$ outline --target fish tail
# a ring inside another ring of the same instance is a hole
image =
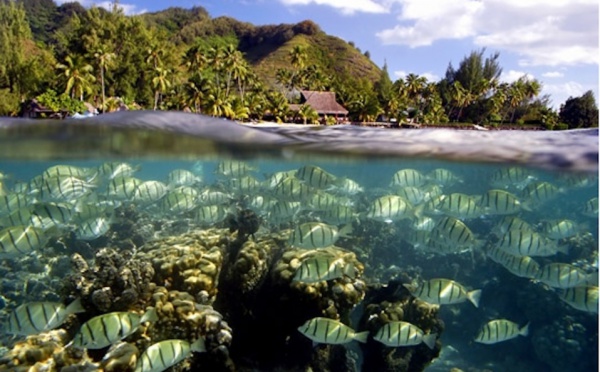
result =
[[[529,328],[530,324],[529,322],[519,330],[519,334],[522,336],[528,336],[529,332]]]
[[[339,230],[339,236],[342,237],[351,237],[351,234],[353,230],[352,224],[348,224],[344,226]]]
[[[67,314],[72,314],[85,312],[86,311],[81,302],[81,298],[78,298],[72,302],[67,306],[65,310]]]
[[[142,317],[140,321],[141,323],[150,322],[154,322],[158,321],[158,316],[155,308],[150,308],[150,309],[146,311],[146,312]]]
[[[432,334],[427,334],[423,336],[423,343],[425,343],[430,349],[434,349],[436,342],[437,334],[435,333],[430,333]]]
[[[474,290],[467,293],[467,298],[468,296],[469,302],[470,300],[477,309],[479,307],[479,303],[481,296],[482,291],[479,288],[478,290]]]
[[[190,345],[190,350],[192,350],[194,352],[205,352],[207,351],[204,339],[201,337],[200,337]]]
[[[369,335],[369,332],[367,331],[363,331],[365,332],[359,332],[354,335],[353,339],[357,341],[362,343],[366,343]]]

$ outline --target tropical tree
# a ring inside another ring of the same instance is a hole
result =
[[[598,117],[599,119],[598,109],[593,92],[590,90],[579,97],[569,97],[563,105],[561,105],[559,113],[560,120],[568,125],[569,129],[576,128],[581,128],[598,127]]]
[[[312,123],[317,120],[319,116],[316,110],[309,105],[304,104],[302,105],[301,105],[298,112],[297,113],[302,119],[303,120],[303,124],[307,124],[307,121],[310,121]]]
[[[154,88],[155,93],[154,104],[154,110],[157,110],[159,101],[161,97],[167,90],[172,85],[169,79],[170,77],[171,71],[165,68],[160,67],[156,67],[154,71],[155,71],[155,75],[152,80],[152,84]]]
[[[56,65],[56,69],[61,71],[60,75],[62,76],[65,84],[65,92],[71,96],[72,98],[79,97],[79,100],[83,101],[85,92],[89,94],[92,92],[92,83],[96,80],[92,73],[93,72],[93,68],[91,64],[87,63],[83,56],[77,55],[65,57],[65,63],[59,63]]]
[[[219,89],[213,89],[206,95],[204,107],[205,107],[205,113],[212,116],[219,117],[223,117],[232,118],[235,116],[235,112],[232,106],[232,100],[230,96],[225,95],[223,90]]]
[[[105,71],[108,67],[112,66],[112,62],[116,55],[115,53],[107,51],[103,49],[98,49],[94,54],[94,58],[96,59],[97,65],[100,71],[101,90],[102,96],[102,112],[104,113],[106,108],[105,107],[106,96],[105,91]]]

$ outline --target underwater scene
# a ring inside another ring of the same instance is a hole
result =
[[[524,164],[399,157],[329,157],[325,155],[233,156],[216,153],[183,158],[143,157],[69,158],[32,160],[2,159],[0,170],[0,371],[589,371],[598,370],[598,173],[529,167]]]

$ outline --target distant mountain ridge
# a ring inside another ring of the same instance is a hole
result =
[[[238,49],[243,52],[260,79],[271,86],[276,82],[276,71],[281,68],[289,68],[289,54],[295,45],[303,45],[309,57],[308,63],[316,65],[324,74],[338,80],[357,79],[363,78],[374,83],[380,78],[381,69],[370,60],[367,52],[363,53],[352,44],[322,31],[319,26],[308,19],[296,24],[285,24],[257,26],[228,17],[212,18],[203,7],[196,6],[189,9],[171,7],[160,11],[138,15],[148,24],[164,32],[177,48],[182,51],[195,44],[198,39],[217,37],[234,37],[238,44]],[[65,3],[57,6],[52,0],[19,0],[23,3],[28,16],[34,39],[46,43],[52,39],[52,33],[63,25],[65,17],[73,13],[78,14],[85,12],[85,8],[78,3]]]

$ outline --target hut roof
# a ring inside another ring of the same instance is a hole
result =
[[[347,115],[348,111],[341,105],[337,102],[335,96],[335,92],[330,92],[310,91],[303,90],[301,93],[301,100],[303,104],[309,105],[320,114],[324,114]],[[292,109],[300,105],[289,105]]]

